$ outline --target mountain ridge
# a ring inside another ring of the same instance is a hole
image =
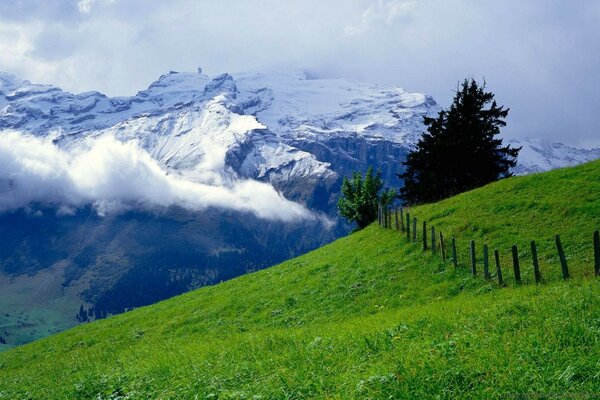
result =
[[[383,141],[409,149],[415,144],[424,128],[422,116],[436,114],[440,107],[430,96],[343,79],[321,79],[302,71],[287,73],[240,73],[232,75],[225,73],[212,78],[202,73],[178,72],[170,71],[133,96],[110,97],[98,92],[71,94],[53,86],[33,84],[6,73],[0,74],[0,107],[4,107],[0,113],[0,128],[22,129],[38,135],[45,135],[54,130],[62,130],[62,138],[56,141],[66,143],[83,134],[115,133],[127,129],[136,129],[135,121],[154,119],[154,124],[141,125],[147,130],[142,134],[147,137],[141,147],[152,153],[148,137],[165,135],[171,125],[175,136],[185,135],[199,116],[193,113],[217,96],[223,96],[222,105],[233,114],[251,115],[272,134],[263,138],[264,155],[255,147],[254,157],[245,164],[261,165],[258,154],[265,160],[265,166],[252,171],[247,167],[237,172],[265,180],[265,171],[282,164],[272,163],[277,159],[293,163],[300,157],[304,160],[303,168],[297,168],[297,173],[312,174],[311,168],[319,169],[318,175],[328,169],[327,162],[311,156],[310,149],[317,143],[325,144],[347,138],[372,142]],[[600,149],[579,149],[557,143],[549,144],[539,140],[523,139],[509,139],[507,143],[525,145],[515,172],[519,174],[544,171],[553,168],[572,165],[600,157]],[[393,173],[385,170],[384,175],[389,184],[393,184]],[[273,149],[283,144],[288,147],[279,150],[278,157],[272,157]],[[187,123],[172,116],[187,113]],[[120,140],[130,140],[131,136],[123,135]],[[164,165],[168,167],[168,160],[162,160]],[[155,153],[155,157],[161,161],[160,155]]]
[[[22,343],[76,323],[75,316],[81,304],[104,315],[154,302],[181,292],[266,267],[318,247],[349,232],[352,228],[338,219],[336,209],[342,178],[372,166],[381,170],[387,187],[398,187],[402,161],[423,132],[422,116],[435,114],[440,109],[431,96],[342,79],[320,79],[304,72],[223,74],[213,77],[198,73],[169,72],[131,97],[109,97],[97,92],[72,94],[47,85],[36,85],[7,74],[0,74],[0,128],[14,131],[0,133],[0,153],[11,167],[0,171],[0,184],[4,195],[14,195],[15,203],[0,215],[0,258],[0,288],[9,298],[3,304],[11,314],[3,324],[12,333],[11,344]],[[521,170],[525,173],[578,162],[597,155],[593,151],[576,154],[566,147],[541,147],[532,142],[521,142],[538,158]],[[48,309],[42,315],[26,301],[37,293],[46,293],[35,306]],[[57,165],[64,170],[54,186],[46,183]],[[45,316],[59,309],[63,320],[51,321]],[[57,200],[49,204],[39,204],[44,196]],[[15,153],[19,148],[28,151],[26,158]],[[79,165],[90,173],[83,177]],[[48,159],[38,158],[42,155],[55,154]],[[27,332],[17,340],[17,331]],[[33,134],[38,141],[22,136]],[[27,146],[36,142],[35,152]]]

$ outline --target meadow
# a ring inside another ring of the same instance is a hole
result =
[[[438,203],[411,208],[410,213],[458,242],[459,269],[422,249],[420,242],[410,243],[402,233],[374,225],[314,251],[270,268],[179,296],[172,299],[78,327],[0,354],[0,399],[267,399],[528,398],[600,398],[600,278],[594,276],[592,233],[600,227],[600,161],[576,167],[501,181]],[[471,239],[499,250],[507,287],[499,287],[496,280],[471,275],[468,263],[468,244]],[[561,234],[572,277],[563,281],[553,235]],[[537,240],[543,283],[534,284],[529,249],[530,240]],[[510,246],[519,245],[523,284],[515,284],[510,267]]]

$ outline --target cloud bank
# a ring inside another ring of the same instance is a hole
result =
[[[99,90],[111,95],[132,95],[169,70],[193,71],[200,65],[210,74],[261,69],[298,67],[314,71],[317,75],[352,78],[431,94],[444,106],[449,105],[457,82],[467,77],[485,78],[500,103],[511,108],[506,132],[509,137],[540,137],[576,145],[600,145],[596,115],[600,105],[600,28],[600,2],[587,0],[554,1],[542,0],[479,1],[475,0],[315,0],[293,1],[267,0],[246,1],[242,0],[29,0],[25,1],[0,1],[0,69],[38,83],[51,83],[71,91]]]
[[[17,131],[11,130],[0,133],[0,212],[28,208],[32,203],[55,208],[58,214],[71,214],[79,207],[92,204],[100,215],[112,214],[135,208],[150,210],[172,206],[177,206],[196,211],[214,207],[252,213],[261,218],[288,221],[318,218],[301,205],[287,200],[267,184],[251,180],[236,180],[219,186],[189,180],[177,175],[169,174],[146,152],[133,142],[123,143],[110,136],[89,139],[67,151],[54,144],[51,138],[41,138]]]

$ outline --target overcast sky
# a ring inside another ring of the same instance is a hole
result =
[[[540,137],[580,146],[600,146],[600,0],[326,0],[80,0],[0,0],[0,69],[38,83],[50,83],[74,92],[98,90],[110,95],[131,95],[144,88],[160,75],[170,70],[193,71],[200,65],[208,74],[275,68],[303,68],[325,77],[344,77],[431,94],[443,107],[448,105],[458,82],[466,77],[484,78],[500,103],[511,107],[506,134],[515,137]]]

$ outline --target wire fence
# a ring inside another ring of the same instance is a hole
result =
[[[441,231],[436,231],[435,225],[428,228],[428,221],[422,221],[421,235],[423,252],[430,251],[432,255],[440,257],[444,262],[451,261],[454,267],[458,269],[460,267],[457,248],[457,241],[454,236],[450,238],[449,249],[447,239]],[[483,263],[483,278],[489,280],[496,278],[500,286],[505,286],[506,283],[500,260],[500,253],[498,249],[493,249],[493,258],[488,244],[482,245],[482,259],[477,264],[477,244],[475,240],[470,240],[468,250],[470,271],[473,276],[479,276],[478,267]],[[417,243],[417,218],[410,215],[410,210],[396,207],[384,207],[380,206],[378,210],[378,225],[387,229],[394,229],[406,235],[406,240],[410,243]],[[560,235],[556,234],[554,238],[554,248],[558,256],[561,270],[562,279],[569,279],[571,275]],[[537,284],[541,283],[544,278],[541,271],[538,253],[538,245],[533,239],[529,245],[531,264],[533,268],[533,281]],[[518,285],[522,284],[521,259],[518,246],[514,243],[510,250],[514,282]],[[595,276],[600,276],[600,232],[596,229],[593,233],[594,268],[593,272]]]

